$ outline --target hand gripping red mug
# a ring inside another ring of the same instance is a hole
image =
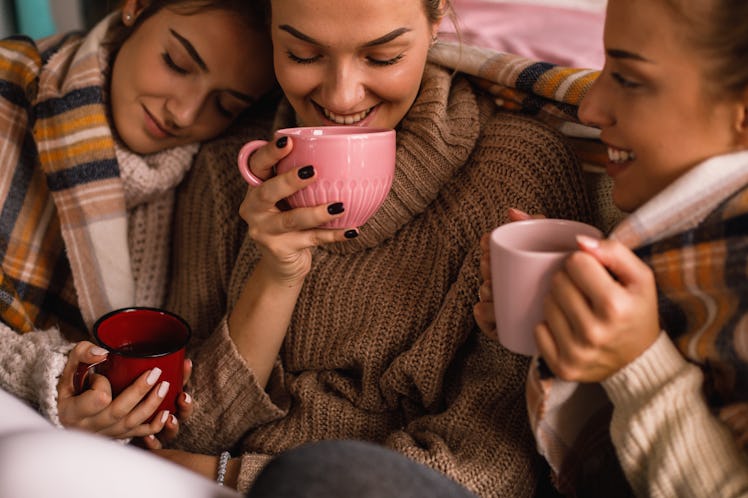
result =
[[[291,137],[293,144],[291,152],[278,163],[276,173],[280,174],[309,164],[314,167],[316,181],[288,198],[291,207],[309,207],[342,201],[345,210],[343,216],[323,225],[322,228],[354,228],[363,225],[381,206],[388,194],[394,177],[396,142],[395,131],[391,129],[351,126],[323,126],[280,129],[275,135]],[[238,167],[245,180],[252,186],[259,186],[264,182],[252,173],[249,167],[249,158],[253,152],[267,143],[261,139],[245,143],[238,155]]]
[[[105,360],[92,364],[80,363],[74,375],[74,387],[76,395],[86,389],[89,374],[95,372],[105,376],[110,382],[113,396],[117,395],[130,385],[143,373],[157,367],[162,371],[159,381],[169,381],[169,390],[153,416],[164,410],[176,413],[176,398],[183,389],[185,348],[191,335],[191,330],[187,322],[176,314],[161,309],[144,307],[131,307],[113,311],[100,317],[93,326],[93,333],[97,343],[109,352]]]

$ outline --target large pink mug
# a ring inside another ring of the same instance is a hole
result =
[[[584,235],[599,239],[602,235],[601,231],[590,225],[581,222],[559,219],[532,219],[507,223],[493,230],[490,237],[490,259],[493,300],[498,339],[503,346],[513,352],[525,355],[535,355],[538,351],[534,336],[534,328],[544,320],[543,301],[548,292],[553,274],[561,268],[566,257],[578,248],[576,240],[577,235]]]
[[[143,373],[156,367],[162,371],[159,381],[168,381],[170,385],[167,394],[153,416],[165,409],[175,414],[177,397],[183,388],[185,347],[189,340],[192,331],[186,321],[177,315],[162,309],[143,307],[131,307],[113,311],[100,317],[93,326],[93,333],[97,343],[109,352],[105,361],[93,364],[80,364],[74,376],[74,387],[77,394],[85,389],[88,375],[93,372],[103,375],[110,381],[113,396],[117,395],[130,385]]]
[[[309,207],[337,202],[342,202],[345,210],[342,216],[321,226],[325,228],[349,228],[361,226],[379,209],[389,192],[394,177],[396,142],[395,131],[391,129],[350,126],[319,126],[282,129],[276,132],[276,137],[287,136],[293,140],[292,151],[278,163],[276,173],[280,174],[299,167],[310,165],[314,167],[316,181],[288,198],[291,207]],[[249,167],[249,157],[256,150],[268,142],[261,140],[245,143],[238,155],[238,166],[243,177],[250,185],[259,186],[263,181],[253,174]]]

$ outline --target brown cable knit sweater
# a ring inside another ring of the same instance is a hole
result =
[[[189,388],[196,399],[195,414],[182,426],[177,447],[215,455],[226,448],[243,457],[239,488],[243,492],[270,456],[310,440],[350,438],[379,442],[445,473],[482,496],[531,496],[536,486],[538,462],[523,400],[527,359],[510,353],[478,332],[472,314],[479,285],[479,237],[505,221],[508,206],[553,217],[589,220],[589,207],[577,162],[558,134],[532,120],[499,111],[489,98],[478,95],[466,80],[435,66],[428,66],[417,101],[398,128],[397,172],[392,191],[379,212],[362,228],[359,238],[330,247],[318,248],[267,390],[261,389],[229,339],[225,317],[259,255],[236,212],[247,187],[235,167],[235,156],[242,142],[268,134],[252,131],[205,146],[178,199],[174,287],[169,306],[188,318],[195,330],[194,369]],[[276,117],[275,126],[293,125]]]

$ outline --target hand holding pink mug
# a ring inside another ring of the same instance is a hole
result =
[[[561,268],[566,257],[577,248],[576,235],[585,235],[598,239],[602,237],[601,231],[590,225],[577,221],[541,218],[510,222],[493,230],[490,237],[490,258],[492,291],[498,340],[506,348],[518,354],[533,355],[538,352],[534,337],[534,328],[544,320],[543,301],[548,292],[553,274]]]
[[[142,307],[132,307],[113,311],[99,318],[94,325],[93,332],[98,344],[109,352],[105,361],[92,364],[80,364],[75,374],[73,384],[77,394],[85,389],[88,375],[93,372],[103,375],[109,380],[112,390],[112,396],[116,396],[129,386],[143,373],[154,368],[159,368],[162,372],[159,380],[169,382],[168,392],[154,414],[167,410],[171,413],[177,413],[176,399],[183,387],[185,347],[191,335],[190,327],[182,318],[175,314],[161,309]]]
[[[317,181],[287,198],[292,208],[308,207],[337,202],[343,202],[345,214],[322,226],[324,228],[353,228],[363,225],[381,206],[390,190],[395,171],[395,130],[389,129],[348,126],[324,126],[289,128],[277,131],[275,135],[290,137],[294,144],[291,152],[279,162],[276,169],[278,174],[303,166],[313,165]],[[264,182],[252,173],[249,167],[249,158],[253,152],[268,142],[256,139],[244,145],[238,155],[238,168],[249,185],[258,186]]]

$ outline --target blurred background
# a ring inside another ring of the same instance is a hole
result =
[[[25,34],[35,39],[56,33],[89,28],[110,11],[119,4],[119,0],[0,0],[0,38],[16,34]]]

